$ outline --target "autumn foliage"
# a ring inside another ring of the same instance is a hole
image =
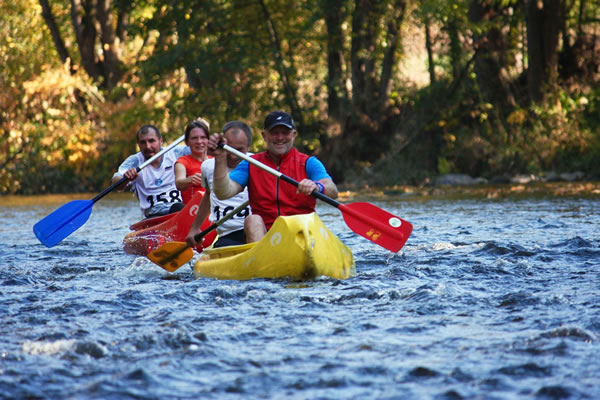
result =
[[[107,186],[115,169],[124,158],[136,150],[134,133],[141,124],[157,124],[168,143],[179,136],[188,121],[202,115],[217,131],[227,120],[244,119],[255,129],[254,151],[261,148],[260,127],[265,114],[276,108],[292,112],[299,130],[298,148],[319,156],[339,183],[386,186],[420,184],[441,173],[462,173],[489,178],[504,174],[580,170],[590,177],[600,176],[600,90],[600,40],[597,36],[597,0],[559,1],[424,0],[341,1],[277,0],[238,1],[146,0],[141,2],[84,0],[63,1],[15,0],[0,3],[0,193],[28,194],[97,191]]]

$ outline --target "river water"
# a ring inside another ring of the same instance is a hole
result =
[[[0,398],[55,399],[561,399],[600,399],[600,197],[546,197],[502,199],[455,199],[407,197],[369,198],[370,202],[414,223],[414,233],[399,254],[391,253],[350,232],[337,209],[321,203],[317,211],[327,226],[354,251],[357,274],[343,282],[325,277],[302,283],[279,280],[223,281],[208,279],[193,280],[189,264],[170,274],[144,258],[123,254],[120,243],[129,225],[138,219],[139,211],[133,198],[113,194],[95,204],[89,221],[57,246],[47,250],[33,235],[31,226],[69,199],[50,197],[26,198],[0,205],[2,243],[0,257]]]

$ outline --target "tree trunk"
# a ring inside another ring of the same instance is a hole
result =
[[[100,39],[104,59],[102,65],[102,70],[104,78],[104,83],[107,88],[113,88],[118,82],[122,75],[121,65],[115,47],[115,41],[116,37],[113,18],[111,11],[111,0],[97,0],[97,17],[100,28]]]
[[[344,20],[344,16],[337,0],[324,0],[322,5],[327,31],[327,64],[328,68],[327,83],[328,94],[327,98],[328,110],[328,117],[331,124],[336,124],[335,133],[339,134],[341,130],[341,124],[344,118],[343,113],[349,97],[346,87],[343,70],[343,65],[344,35],[342,27]]]
[[[265,22],[267,27],[276,64],[280,74],[281,79],[291,111],[298,125],[302,126],[304,120],[301,109],[297,100],[296,89],[290,78],[284,63],[284,57],[282,47],[275,26],[268,10],[263,0],[258,0],[259,3],[263,12]]]
[[[379,100],[373,97],[375,85],[374,68],[375,58],[373,57],[375,50],[375,41],[377,25],[378,20],[374,2],[367,0],[357,0],[352,20],[351,60],[352,100],[355,111],[367,115],[369,114],[368,110],[373,103]]]
[[[389,103],[389,97],[392,80],[393,67],[395,66],[397,58],[396,56],[400,38],[400,30],[401,24],[404,19],[406,8],[406,0],[395,0],[392,5],[392,14],[387,23],[386,40],[387,45],[384,56],[381,73],[379,79],[379,88],[378,93],[379,101],[374,112],[381,116],[385,115],[385,111]]]
[[[425,16],[424,20],[425,32],[425,43],[427,55],[428,65],[428,70],[430,82],[430,86],[434,84],[436,80],[435,71],[435,66],[433,52],[433,46],[431,34],[430,20],[428,16]]]
[[[449,39],[449,54],[451,65],[452,71],[452,75],[453,79],[457,79],[459,76],[462,69],[461,54],[462,56],[462,48],[459,35],[458,23],[454,15],[449,15],[444,28],[447,32]]]
[[[406,8],[406,0],[394,0],[387,2],[375,2],[368,0],[357,0],[352,17],[352,27],[350,57],[350,79],[352,83],[351,98],[346,99],[346,90],[339,90],[344,82],[338,76],[341,72],[341,62],[338,47],[341,42],[337,37],[341,32],[341,21],[327,13],[334,2],[324,2],[329,41],[328,55],[329,71],[328,83],[340,86],[329,87],[328,105],[334,110],[338,107],[343,107],[335,116],[341,123],[341,134],[329,139],[326,147],[328,158],[325,163],[335,180],[342,181],[345,177],[345,171],[358,161],[375,161],[387,147],[394,132],[390,129],[385,129],[388,118],[388,103],[394,68],[397,60],[397,51],[400,41],[400,27],[403,21]]]
[[[126,38],[128,25],[129,25],[129,17],[132,5],[132,2],[126,2],[126,4],[122,4],[118,10],[117,19],[116,34],[120,41],[124,42]]]
[[[47,0],[39,0],[42,10],[42,14],[49,29],[58,54],[63,64],[69,61],[69,70],[71,75],[74,75],[77,71],[74,62],[69,53],[65,45],[50,6]],[[80,90],[77,87],[74,91],[74,95],[77,101],[81,106],[84,113],[88,112],[87,102]]]
[[[71,60],[70,67],[71,74],[75,72],[74,65],[67,48],[66,48],[50,6],[47,0],[38,0],[42,8],[42,15],[50,31],[55,47],[63,65],[67,60]]]
[[[558,52],[562,4],[562,0],[527,0],[527,26],[528,56],[529,64],[527,77],[529,94],[532,101],[541,102],[545,99],[547,92],[554,90],[557,83],[558,71]]]
[[[474,44],[477,50],[477,55],[474,66],[478,84],[482,92],[483,100],[499,107],[501,111],[514,107],[516,101],[510,87],[510,78],[506,66],[506,55],[508,42],[502,31],[498,21],[502,16],[501,6],[495,2],[487,0],[475,0],[470,2],[469,9],[469,18],[471,22],[490,27],[483,30],[483,34],[474,36]]]
[[[81,58],[81,62],[83,67],[87,73],[92,79],[97,80],[102,76],[97,57],[95,48],[97,32],[95,26],[95,15],[96,5],[95,0],[71,0],[71,19]]]

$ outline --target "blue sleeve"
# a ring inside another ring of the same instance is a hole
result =
[[[249,163],[243,159],[236,167],[236,168],[229,173],[229,178],[234,181],[238,183],[243,188],[247,186],[249,177]]]
[[[327,172],[324,166],[321,161],[316,158],[317,157],[311,156],[313,157],[308,158],[306,165],[306,170],[308,179],[315,181],[328,178],[331,179],[331,176]]]

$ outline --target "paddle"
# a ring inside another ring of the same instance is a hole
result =
[[[412,224],[370,203],[360,202],[347,204],[343,204],[315,190],[311,194],[311,195],[339,209],[342,213],[344,219],[347,225],[352,231],[381,246],[393,252],[397,252],[402,248],[409,237],[413,229]],[[224,149],[287,182],[297,187],[299,182],[243,153],[227,145],[219,143]]]
[[[36,237],[47,247],[52,247],[61,241],[84,224],[89,218],[93,204],[118,187],[129,179],[124,177],[107,188],[91,200],[74,200],[62,206],[35,224],[33,228]],[[185,136],[180,136],[176,141],[153,156],[136,168],[138,172],[150,164],[184,140]]]
[[[173,241],[174,242],[168,242],[148,254],[147,257],[153,262],[169,272],[173,272],[193,258],[194,253],[192,248],[185,243]],[[249,201],[246,201],[232,211],[201,232],[194,236],[195,241],[198,242],[205,236],[248,206]]]

